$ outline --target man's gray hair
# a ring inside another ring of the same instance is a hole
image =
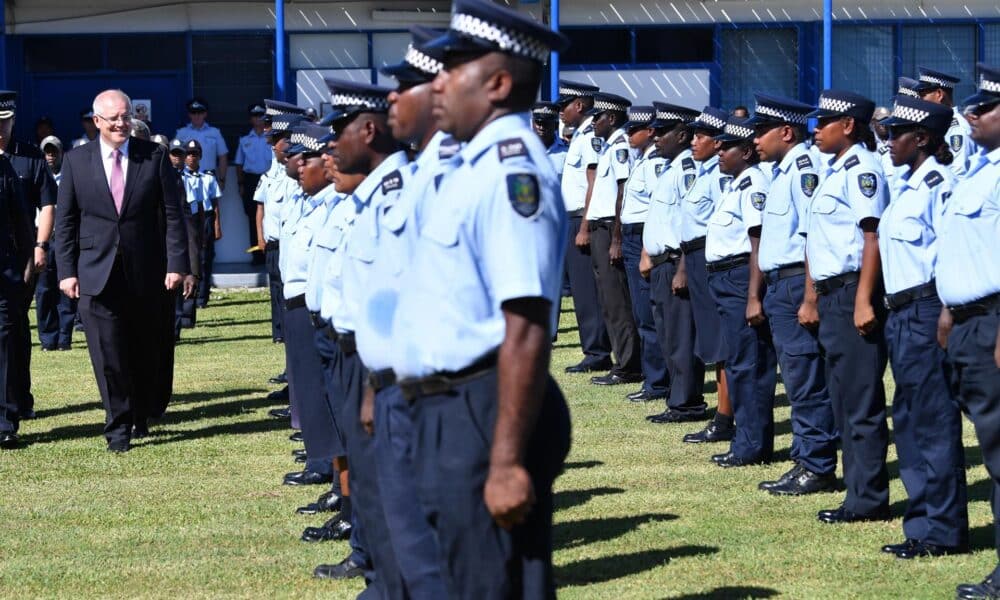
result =
[[[106,95],[115,94],[124,99],[128,107],[128,112],[131,113],[132,105],[130,97],[123,91],[119,89],[109,89],[103,91],[96,96],[93,102],[92,107],[94,114],[98,114],[104,116],[102,112],[98,109],[99,101]]]

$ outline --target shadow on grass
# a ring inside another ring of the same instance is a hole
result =
[[[718,547],[694,545],[687,545],[674,548],[642,551],[621,555],[578,560],[563,566],[555,566],[555,579],[559,587],[602,583],[626,577],[666,565],[674,559],[713,554],[719,551]]]
[[[191,338],[183,337],[175,343],[178,345],[196,345],[209,343],[228,342],[246,341],[255,340],[269,340],[271,337],[269,333],[258,335],[248,335],[232,337],[213,336],[209,337]]]
[[[565,463],[564,468],[565,470],[576,469],[588,469],[603,465],[604,464],[602,461],[594,460],[589,460],[585,461],[581,461],[569,462]]]
[[[102,409],[101,401],[92,401],[78,404],[68,405],[50,409],[45,409],[36,411],[35,419],[41,419],[55,417],[63,415]]]
[[[182,430],[156,429],[151,432],[151,437],[138,442],[136,446],[156,446],[166,444],[225,436],[261,433],[283,430],[289,430],[287,421],[272,419],[263,420],[242,422],[216,425],[194,430]]]
[[[553,529],[553,548],[562,549],[584,546],[596,542],[612,540],[628,533],[647,523],[656,523],[676,520],[679,516],[666,513],[648,513],[640,515],[621,517],[592,518],[561,522],[555,522]]]
[[[240,326],[262,324],[266,323],[268,324],[272,323],[270,319],[260,319],[252,320],[229,318],[221,318],[215,320],[204,322],[205,323],[199,322],[196,327],[206,327],[206,328],[236,325]]]
[[[595,497],[609,495],[625,493],[625,489],[614,487],[599,487],[590,489],[558,491],[554,495],[554,504],[555,510],[562,510],[585,504]]]
[[[686,594],[683,595],[670,597],[675,600],[712,600],[716,599],[725,600],[736,598],[744,599],[748,598],[755,599],[771,598],[780,594],[778,590],[768,588],[752,586],[726,586],[713,589],[706,592]]]
[[[209,303],[209,308],[199,310],[210,312],[212,308],[219,307],[232,307],[244,305],[270,304],[270,300],[266,296],[259,299],[247,299],[239,298],[234,295],[234,296],[217,299],[212,299]]]

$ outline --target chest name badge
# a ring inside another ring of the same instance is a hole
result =
[[[537,178],[530,174],[509,174],[506,178],[508,198],[515,212],[521,216],[527,218],[534,216],[538,212],[540,205],[539,188]]]

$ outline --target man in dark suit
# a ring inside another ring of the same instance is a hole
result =
[[[78,298],[95,375],[106,412],[105,434],[110,452],[128,452],[134,426],[144,430],[155,392],[151,384],[158,357],[156,329],[159,325],[163,291],[177,289],[189,269],[186,234],[176,179],[165,150],[160,145],[130,136],[131,102],[121,90],[106,90],[94,100],[94,121],[99,130],[98,142],[85,145],[66,153],[57,204],[57,264],[61,291],[71,298]]]

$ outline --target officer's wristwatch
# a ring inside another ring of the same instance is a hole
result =
[[[46,251],[50,250],[50,246],[49,242],[45,241],[43,242],[36,242],[35,245],[36,248],[40,248]]]

